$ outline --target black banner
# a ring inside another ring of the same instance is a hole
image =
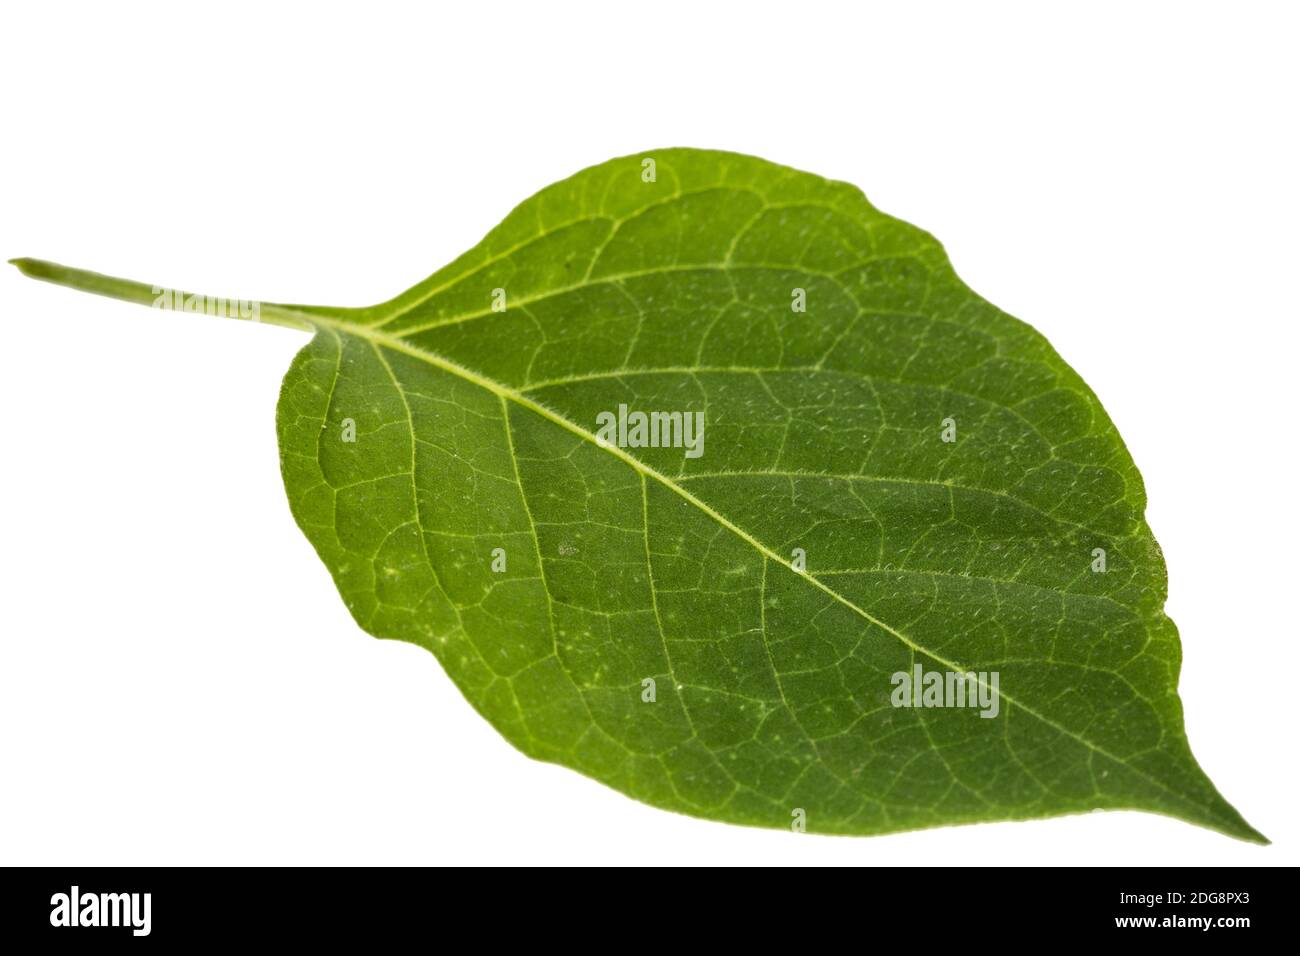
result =
[[[478,923],[489,934],[530,934],[561,939],[570,935],[632,944],[644,934],[646,945],[695,945],[702,931],[732,944],[752,940],[771,942],[771,933],[808,934],[814,939],[857,934],[864,949],[892,941],[943,946],[987,944],[991,939],[1034,941],[1107,938],[1182,945],[1195,940],[1229,947],[1279,933],[1290,921],[1283,913],[1292,873],[1266,869],[1012,869],[878,869],[867,873],[739,872],[700,880],[692,873],[624,873],[592,879],[575,868],[558,877],[523,874],[442,873],[419,869],[36,868],[3,870],[0,921],[5,938],[41,945],[79,941],[90,946],[262,942],[382,943],[424,938],[432,947]]]

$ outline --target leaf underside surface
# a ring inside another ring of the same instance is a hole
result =
[[[728,822],[853,835],[1116,808],[1157,811],[1256,842],[1264,839],[1221,797],[1190,753],[1178,696],[1179,636],[1165,613],[1166,566],[1144,517],[1145,494],[1139,473],[1098,399],[1037,332],[967,289],[930,234],[876,210],[855,187],[757,159],[713,150],[665,149],[612,160],[548,187],[520,205],[473,249],[397,298],[367,309],[262,305],[261,319],[314,331],[286,374],[276,414],[283,476],[293,515],[327,567],[354,618],[368,633],[429,648],[477,711],[525,754],[571,767],[653,806]],[[607,440],[597,422],[625,411],[704,413],[702,454]],[[996,713],[968,706],[897,706],[898,676],[964,673],[972,697],[997,695]],[[34,260],[14,260],[29,275],[140,302],[154,301],[153,288]]]

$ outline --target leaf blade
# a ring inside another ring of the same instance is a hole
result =
[[[931,236],[877,212],[854,188],[733,154],[658,150],[669,194],[641,188],[638,156],[596,166],[529,199],[472,251],[393,301],[356,313],[283,311],[319,330],[287,374],[278,412],[284,476],[294,513],[365,630],[429,646],[478,710],[524,752],[571,766],[654,805],[733,822],[788,827],[792,808],[806,811],[810,830],[857,833],[1128,806],[1173,814],[1245,839],[1262,839],[1215,791],[1187,749],[1175,687],[1180,647],[1163,608],[1164,562],[1145,522],[1142,480],[1097,399],[1037,333],[982,301],[959,281]],[[625,449],[597,442],[590,421],[628,398],[646,408],[708,408],[709,455],[692,461],[675,449]],[[947,670],[1003,673],[1000,717],[888,707],[888,678],[921,660]],[[1086,577],[1089,545],[1105,543],[1117,573]],[[952,412],[969,440],[938,448],[937,423]],[[785,315],[794,286],[809,293],[811,316]],[[493,581],[488,544],[504,546],[510,570]],[[789,549],[809,543],[809,573],[790,568]],[[352,417],[362,438],[353,445],[330,437]],[[644,677],[660,684],[654,705],[638,699]],[[507,312],[492,311],[492,290],[506,289]]]

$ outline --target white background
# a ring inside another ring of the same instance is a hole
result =
[[[471,246],[517,202],[548,183],[616,155],[681,144],[741,151],[857,183],[879,207],[933,231],[973,289],[1041,330],[1102,397],[1145,476],[1185,652],[1180,690],[1194,753],[1227,798],[1276,843],[1263,849],[1157,815],[1111,813],[859,839],[798,836],[698,821],[643,806],[571,771],[527,760],[489,729],[423,649],[369,639],[354,624],[284,502],[272,420],[281,375],[306,337],[290,330],[151,311],[0,273],[0,509],[0,862],[34,864],[584,862],[1296,864],[1297,480],[1297,14],[1284,4],[687,4],[638,3],[327,7],[224,2],[207,7],[8,4],[0,37],[0,249],[170,286],[270,300],[362,305],[388,298]]]

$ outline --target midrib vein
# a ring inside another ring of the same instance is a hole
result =
[[[718,511],[667,476],[617,446],[601,441],[591,432],[562,415],[508,386],[444,357],[374,328],[276,306],[275,308],[318,326],[325,326],[416,359],[485,389],[502,400],[511,402],[532,412],[583,440],[609,453],[642,475],[654,480],[686,501],[747,543],[758,552],[820,590],[830,598],[895,638],[914,651],[955,672],[968,672],[968,668],[927,648],[886,622],[876,617],[813,575],[794,571],[783,557]],[[1098,754],[1128,769],[1182,803],[1208,813],[1209,807],[1192,800],[1125,760],[998,689],[1001,699]],[[989,686],[977,673],[977,683],[991,691]]]
[[[912,649],[950,670],[963,672],[968,669],[927,649],[902,632],[874,616],[811,574],[795,572],[785,559],[722,514],[665,475],[619,448],[598,440],[594,434],[524,394],[446,358],[374,328],[283,305],[264,303],[261,309],[261,321],[307,331],[325,328],[381,346],[436,367],[532,412],[582,439],[607,451],[645,477],[654,479],[753,547],[756,551],[807,581],[835,601]],[[35,259],[9,260],[31,277],[140,304],[151,304],[156,296],[151,285]],[[1001,691],[1001,699],[1090,750],[1126,768],[1184,805],[1196,808],[1212,820],[1225,819],[1208,804],[1202,804],[1187,797],[1119,757]],[[1235,832],[1230,816],[1224,824],[1224,832]],[[977,677],[980,686],[989,686]]]

